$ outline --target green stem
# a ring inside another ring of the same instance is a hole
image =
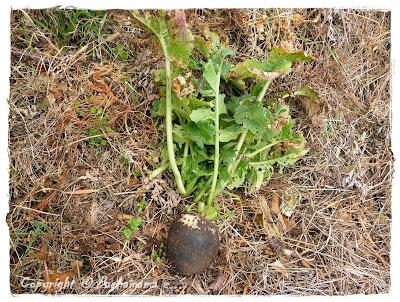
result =
[[[249,165],[253,166],[264,165],[271,165],[275,163],[276,161],[280,159],[283,160],[290,158],[291,158],[294,156],[291,154],[287,155],[285,155],[277,158],[264,161],[253,162],[249,162]]]
[[[163,164],[159,167],[152,171],[150,175],[149,174],[149,178],[150,180],[155,178],[163,172],[169,167],[169,162],[167,162]]]
[[[277,140],[279,141],[275,141],[263,147],[262,147],[247,155],[245,156],[248,158],[252,158],[258,154],[282,142],[281,140]]]
[[[238,142],[235,149],[235,159],[237,159],[239,155],[241,149],[247,135],[248,131],[249,130],[244,130],[246,131],[242,132]],[[234,171],[235,169],[235,163],[228,165],[228,172],[230,173]]]
[[[186,142],[184,147],[184,151],[183,156],[181,168],[181,175],[183,175],[183,172],[185,168],[186,164],[186,160],[188,155],[189,147],[189,143]]]
[[[185,196],[186,192],[182,179],[181,175],[177,166],[175,157],[173,140],[172,121],[172,103],[171,98],[172,88],[171,65],[166,45],[164,40],[159,35],[159,39],[164,53],[165,58],[166,82],[166,126],[167,144],[168,156],[171,169],[175,177],[175,179],[179,192]]]
[[[301,150],[300,152],[296,154],[296,158],[292,153],[290,154],[285,155],[272,159],[263,161],[253,162],[249,162],[249,165],[253,166],[262,165],[271,165],[277,162],[277,160],[296,159],[306,154],[310,150]]]
[[[195,186],[197,182],[200,177],[198,176],[197,176],[194,178],[188,183],[186,185],[187,196],[191,194],[192,194],[193,190],[194,192]]]
[[[262,98],[263,99],[268,88],[272,81],[271,80],[267,80],[259,94],[257,98],[257,102],[262,102]]]
[[[215,114],[215,145],[214,164],[214,168],[211,187],[207,202],[207,205],[211,206],[212,202],[214,198],[216,186],[218,178],[219,168],[219,113],[219,96],[220,98],[219,91],[220,82],[221,70],[221,66],[217,75],[217,77],[218,81],[215,93],[215,110],[214,108]]]
[[[196,197],[195,196],[194,202],[199,202],[207,190],[207,187],[210,183],[211,185],[212,178],[209,178],[206,184]]]
[[[172,171],[175,177],[176,184],[178,189],[181,194],[185,195],[186,191],[183,183],[181,175],[176,163],[173,140],[172,113],[172,102],[171,98],[172,90],[171,65],[167,46],[166,42],[164,38],[164,34],[161,30],[165,30],[161,27],[166,27],[165,20],[160,20],[161,24],[159,29],[155,28],[153,24],[145,18],[141,17],[138,11],[134,10],[131,14],[139,21],[152,31],[157,37],[161,45],[164,54],[165,60],[166,82],[166,125],[167,147],[169,162]]]

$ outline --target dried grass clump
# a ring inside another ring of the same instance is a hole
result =
[[[125,11],[100,12],[89,18],[84,16],[70,35],[61,36],[65,45],[59,45],[51,29],[43,27],[37,21],[58,20],[60,10],[12,12],[12,54],[10,108],[10,212],[7,219],[10,227],[11,289],[13,293],[40,292],[44,289],[23,288],[20,280],[49,281],[68,276],[82,280],[89,277],[98,282],[105,275],[111,283],[119,280],[143,282],[132,288],[86,288],[79,284],[61,293],[121,294],[259,294],[332,295],[385,293],[389,291],[391,198],[390,189],[393,165],[393,158],[390,148],[390,12],[362,10],[309,9],[256,9],[252,10],[192,10],[185,12],[193,32],[199,32],[205,25],[227,37],[241,59],[249,57],[263,58],[271,47],[279,46],[292,50],[304,50],[315,57],[315,63],[297,66],[289,78],[274,85],[275,92],[292,90],[306,84],[319,91],[320,101],[311,103],[295,97],[289,101],[299,128],[303,131],[310,152],[293,167],[276,176],[254,197],[238,191],[242,198],[220,197],[222,246],[215,264],[205,274],[184,278],[171,274],[164,256],[158,263],[151,255],[165,238],[169,223],[187,202],[177,195],[168,175],[148,183],[145,176],[159,162],[161,134],[149,113],[153,100],[158,98],[152,72],[161,66],[161,54],[150,35],[133,23]],[[143,219],[143,228],[127,241],[122,234],[128,218],[138,215]],[[88,143],[87,132],[94,127],[100,129],[107,146],[94,148]],[[91,113],[91,107],[101,107],[107,120],[103,128],[99,124],[99,118]],[[100,31],[79,32],[84,26],[103,24]],[[145,210],[138,214],[137,203],[144,199],[147,203]],[[119,42],[128,57],[115,50]],[[290,200],[298,202],[290,214]],[[52,293],[57,289],[50,288],[45,292]]]

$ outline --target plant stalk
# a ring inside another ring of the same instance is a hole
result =
[[[220,96],[219,91],[220,81],[221,71],[221,67],[219,67],[219,71],[217,75],[218,82],[217,87],[215,94],[215,124],[214,122],[215,128],[215,147],[214,164],[214,168],[211,187],[207,202],[207,205],[211,206],[212,202],[214,198],[216,186],[218,178],[219,166],[219,112],[220,108],[219,107],[219,100]]]
[[[263,147],[262,147],[247,155],[245,156],[248,158],[252,158],[258,154],[282,142],[281,140],[277,140],[279,141],[275,141]]]
[[[263,99],[268,88],[272,81],[271,80],[267,80],[259,94],[257,98],[257,102],[262,102],[262,98]]]
[[[169,167],[169,162],[167,162],[163,164],[156,169],[152,171],[150,175],[149,174],[149,178],[150,180],[155,178],[163,172]]]
[[[248,131],[249,130],[245,130],[245,131],[241,133],[240,137],[235,149],[235,159],[237,159],[239,155],[241,149],[247,135]],[[230,173],[234,171],[235,169],[235,163],[228,165],[228,172]]]
[[[262,165],[271,165],[275,163],[279,160],[284,160],[294,158],[293,155],[291,154],[287,154],[289,155],[285,155],[272,159],[263,161],[253,162],[249,162],[249,165],[253,166]],[[298,158],[306,154],[310,150],[304,150],[297,154],[297,155],[295,158]]]
[[[188,154],[189,148],[189,143],[186,142],[184,146],[184,150],[182,162],[181,169],[181,175],[182,175],[186,166],[186,162]]]
[[[176,184],[178,189],[181,194],[186,195],[186,191],[183,183],[181,175],[177,166],[175,157],[173,140],[172,119],[172,102],[171,98],[172,88],[171,69],[171,65],[170,60],[165,42],[161,37],[160,41],[164,54],[165,58],[166,78],[166,124],[167,146],[169,162],[171,169],[175,177]]]

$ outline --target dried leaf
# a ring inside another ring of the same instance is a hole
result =
[[[273,223],[273,219],[271,213],[270,208],[264,196],[260,196],[259,201],[263,214],[263,219],[268,223]]]
[[[81,260],[73,260],[71,263],[72,271],[78,276],[80,276],[80,269],[81,269],[83,265],[83,261]]]
[[[107,42],[110,42],[114,40],[118,37],[119,37],[121,33],[119,32],[115,32],[115,33],[108,35],[106,39]]]
[[[282,200],[282,202],[280,206],[281,211],[285,216],[290,217],[293,213],[299,202],[299,196],[293,195],[286,195]]]
[[[117,219],[118,220],[125,223],[129,220],[134,218],[134,216],[129,214],[123,213],[118,213],[116,217]]]
[[[163,235],[165,235],[168,229],[168,226],[165,224],[161,223],[157,223],[157,224],[144,227],[142,231],[142,234],[146,236],[153,237],[154,237],[159,240],[160,240]]]
[[[221,272],[218,277],[214,283],[210,286],[209,290],[215,293],[219,293],[223,288],[229,277],[229,275],[225,272]]]
[[[301,264],[302,262],[303,267],[310,268],[312,268],[311,264],[306,260],[305,259],[301,259]]]
[[[285,249],[287,248],[283,249],[283,251],[282,251],[285,256],[290,257],[293,253],[294,251],[289,249]]]
[[[36,252],[33,250],[30,251],[28,257],[29,258],[31,259],[35,258],[39,260],[48,260],[49,257],[48,252],[48,248],[46,243],[45,242],[41,242],[39,246],[39,250]]]
[[[276,260],[274,263],[270,264],[270,267],[282,274],[285,278],[288,278],[289,276],[288,270],[286,268],[279,260]]]
[[[279,236],[281,233],[275,224],[272,216],[270,208],[264,196],[260,196],[259,201],[262,210],[263,216],[263,227],[264,231],[268,237],[270,237]]]
[[[96,189],[83,189],[79,190],[66,192],[63,193],[70,195],[80,195],[96,193],[99,191]]]
[[[180,91],[181,87],[178,79],[176,78],[172,80],[172,84],[173,90],[175,94],[175,95],[179,97],[180,93]]]
[[[66,272],[49,272],[49,282],[53,283],[58,281],[60,282],[64,282],[68,279],[75,277],[75,272],[73,271],[68,271]]]
[[[49,293],[55,293],[57,289],[56,290],[55,284],[58,283],[56,284],[64,283],[70,280],[76,276],[76,274],[74,271],[60,272],[55,272],[48,270],[46,262],[45,263],[45,272],[44,281],[46,285],[46,292]]]
[[[278,213],[278,220],[284,231],[287,231],[289,228],[287,220],[287,218],[286,218],[280,213]]]
[[[195,278],[192,283],[192,287],[195,289],[198,294],[203,295],[205,294],[205,292],[202,286],[202,284],[199,279]]]
[[[270,80],[270,81],[282,75],[284,73],[280,72],[269,72],[263,71],[259,69],[255,68],[249,68],[250,72],[257,78],[255,79],[264,80]]]
[[[276,215],[280,214],[279,199],[279,195],[275,192],[273,192],[272,195],[271,208],[272,212]]]

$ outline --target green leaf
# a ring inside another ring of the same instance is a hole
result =
[[[221,142],[228,142],[236,139],[243,130],[242,131],[242,127],[239,126],[241,125],[234,124],[225,128],[221,128],[219,132],[220,143]]]
[[[224,94],[220,94],[218,99],[219,103],[219,114],[223,114],[227,113],[227,109],[224,101],[225,97],[225,95]]]
[[[279,135],[279,138],[282,140],[290,140],[293,134],[294,121],[293,119],[289,119],[287,123],[283,126]]]
[[[262,80],[264,81],[259,81],[255,83],[255,84],[251,86],[250,91],[250,95],[254,97],[257,97],[261,91],[264,86],[266,82],[266,81]]]
[[[131,239],[133,235],[133,231],[129,228],[125,227],[127,228],[124,228],[122,232],[123,232],[124,237],[129,240],[130,239]]]
[[[228,100],[226,104],[227,111],[231,114],[234,113],[242,100],[246,98],[243,97],[231,96]]]
[[[174,125],[173,128],[173,141],[179,145],[181,147],[183,144],[188,143],[192,140],[188,139],[186,134],[184,130],[182,130],[182,126],[180,125]]]
[[[210,50],[213,52],[217,51],[220,46],[220,39],[218,35],[210,30],[208,27],[205,27],[203,31],[203,34],[205,38],[209,41],[210,41],[211,45]]]
[[[169,150],[173,149],[181,178],[185,185],[185,192],[189,195],[193,194],[202,214],[214,219],[219,216],[218,210],[212,203],[216,193],[220,193],[225,189],[233,189],[245,186],[250,191],[258,190],[264,182],[269,180],[275,169],[282,173],[284,167],[292,164],[301,156],[307,152],[304,148],[304,139],[301,134],[294,131],[294,121],[291,117],[289,107],[280,103],[277,99],[295,95],[315,98],[315,94],[310,89],[302,87],[291,94],[267,94],[267,101],[258,97],[264,95],[267,88],[266,81],[290,72],[294,62],[305,61],[312,59],[303,52],[290,53],[280,49],[272,49],[266,60],[258,61],[251,58],[234,66],[226,57],[235,55],[233,51],[224,45],[218,35],[206,29],[201,37],[196,37],[188,44],[189,38],[180,45],[176,29],[163,11],[156,15],[139,14],[139,18],[147,22],[160,40],[168,57],[177,56],[169,61],[172,69],[171,79],[179,79],[179,92],[175,81],[175,89],[171,99],[173,142],[169,144]],[[155,80],[160,86],[160,100],[155,102],[151,113],[160,116],[165,116],[166,77],[165,69],[155,72]],[[160,157],[163,162],[168,161],[171,152],[167,153],[165,143]],[[216,104],[220,115],[217,123],[215,113]],[[215,132],[220,136],[215,141]],[[219,88],[223,89],[224,94],[219,93]],[[221,78],[225,81],[219,87]],[[174,93],[180,94],[179,100]],[[206,198],[208,203],[202,203]],[[197,51],[192,52],[193,46]],[[219,154],[214,153],[219,149]]]
[[[190,115],[190,119],[194,122],[196,123],[200,121],[213,120],[214,120],[215,116],[215,113],[209,108],[205,109],[201,108],[202,109],[197,109],[192,111]]]
[[[235,152],[236,143],[232,142],[224,145],[222,149],[220,158],[223,163],[232,164],[235,162],[236,156],[236,150]]]
[[[231,69],[232,67],[233,69],[234,64],[228,61],[223,61],[221,71],[221,77],[225,79],[228,73]]]
[[[244,160],[240,162],[238,166],[234,172],[232,172],[231,180],[229,182],[226,187],[229,189],[233,189],[241,187],[245,183],[248,170],[249,170],[248,163],[248,162]]]
[[[225,95],[224,94],[220,94],[218,99],[219,103],[219,111],[220,115],[223,114],[227,113],[227,110],[226,105],[224,99],[225,99]],[[213,108],[215,108],[215,99],[210,102],[210,106]]]
[[[227,56],[231,56],[233,57],[235,56],[235,52],[230,48],[226,47],[220,47],[219,51],[217,53],[216,51],[216,56],[215,60],[222,70],[223,70],[225,67],[225,71],[229,71],[227,69],[233,67],[233,63],[232,66],[229,62],[225,62],[223,61]],[[226,66],[224,67],[223,65],[225,64]]]
[[[261,61],[254,59],[249,59],[236,65],[236,66],[231,69],[230,74],[230,78],[235,79],[244,79],[252,77],[260,77],[263,72],[265,77],[272,77],[272,78],[277,76],[276,72],[285,74],[290,73],[293,62],[305,61],[309,61],[313,59],[304,52],[288,52],[282,49],[277,48],[273,48],[269,54],[268,59]],[[267,74],[269,73],[276,73],[274,74]]]
[[[307,86],[304,86],[300,88],[293,92],[293,95],[298,96],[302,96],[306,97],[312,101],[315,101],[319,99],[319,96],[317,92],[311,88]]]
[[[144,199],[142,200],[141,201],[137,203],[136,208],[137,213],[139,213],[143,212],[147,205],[146,201]]]
[[[158,69],[154,72],[154,76],[155,82],[159,85],[165,85],[166,83],[166,70],[163,68],[159,69]]]
[[[200,99],[190,96],[192,97],[188,97],[189,105],[190,108],[193,109],[204,108],[208,108],[210,107],[210,103],[206,101],[203,100],[205,99]]]
[[[273,169],[272,165],[261,165],[257,167],[253,167],[251,170],[251,176],[249,192],[251,193],[256,191],[260,189],[264,181],[268,181],[272,175],[273,171]]]
[[[201,91],[200,92],[203,97],[215,97],[215,93],[214,91],[206,81],[201,87]]]
[[[197,123],[192,122],[186,123],[182,128],[184,135],[184,137],[188,140],[196,143],[199,147],[203,147],[205,145],[213,145],[214,143],[214,138],[215,128],[212,122],[206,121],[201,121]]]
[[[196,159],[197,162],[199,162],[211,160],[213,159],[213,156],[207,153],[207,149],[203,148],[201,148],[196,145],[191,144],[190,147],[191,153],[191,157]]]
[[[204,68],[203,76],[204,78],[210,86],[214,93],[214,94],[218,92],[219,79],[218,79],[214,64],[213,64],[212,60],[208,61]]]
[[[211,42],[204,39],[203,37],[199,36],[195,36],[194,39],[194,48],[206,59],[208,59],[210,57],[211,51]]]
[[[118,55],[120,59],[124,61],[128,59],[128,54],[123,45],[124,44],[118,43],[116,45]]]
[[[204,71],[204,67],[206,63],[200,59],[197,58],[192,55],[189,58],[188,67],[192,70]]]
[[[240,103],[236,110],[234,114],[234,118],[236,123],[241,124],[247,129],[251,131],[254,135],[264,129],[270,125],[270,117],[271,115],[268,109],[264,107],[261,103],[254,101],[250,99],[246,99]]]
[[[201,214],[207,218],[207,219],[212,220],[216,220],[218,218],[219,214],[219,213],[218,209],[212,206],[206,205],[204,209]]]
[[[193,48],[193,44],[191,43],[191,39],[188,35],[187,37],[181,37],[176,40],[172,40],[168,46],[167,44],[168,50],[168,54],[174,58],[187,61],[188,60]]]
[[[165,107],[164,105],[164,110],[163,114],[160,110],[161,106],[161,102],[162,101],[158,100],[154,102],[153,105],[150,110],[150,113],[152,117],[161,116],[163,116],[165,113]]]
[[[141,217],[134,217],[136,218],[129,219],[128,222],[129,227],[133,230],[139,230],[140,228],[140,224],[141,226],[142,221]]]
[[[241,91],[244,92],[246,89],[246,83],[242,80],[236,80],[228,78],[227,80],[235,87]]]
[[[189,118],[191,111],[190,107],[189,106],[189,99],[187,98],[178,99],[175,95],[172,95],[171,100],[172,106],[172,110],[175,115],[175,116],[180,117]],[[159,99],[161,100],[156,101],[155,103],[152,111],[158,116],[165,116],[166,110],[166,101],[165,97],[163,97]]]
[[[183,61],[188,61],[189,57],[191,54],[193,47],[193,36],[190,31],[186,28],[180,29],[182,30],[177,30],[174,24],[170,21],[165,19],[165,11],[158,11],[157,16],[153,15],[149,12],[141,13],[137,10],[133,10],[132,13],[133,16],[155,34],[160,41],[162,45],[165,45],[168,56],[171,56],[178,60]]]

